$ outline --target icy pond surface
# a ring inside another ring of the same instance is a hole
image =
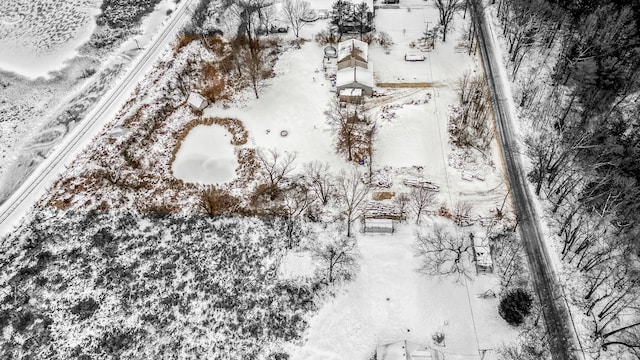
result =
[[[214,125],[210,126],[204,125],[199,125],[192,129],[183,141],[172,165],[172,169],[175,177],[185,181],[206,184],[218,184],[230,181],[235,177],[235,170],[238,164],[234,152],[234,147],[230,144],[231,136],[224,128]]]

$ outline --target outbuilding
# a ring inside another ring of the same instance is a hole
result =
[[[363,94],[362,89],[356,88],[348,88],[341,90],[339,93],[339,100],[342,102],[356,104],[362,104],[363,100]]]
[[[195,92],[191,92],[187,100],[187,102],[192,108],[196,110],[201,111],[208,106],[208,102],[204,97],[199,94]]]
[[[383,219],[369,218],[365,218],[363,222],[363,231],[366,233],[388,233],[392,234],[395,230],[394,223],[392,219]]]
[[[474,246],[474,259],[476,263],[476,267],[477,273],[493,273],[493,265],[489,247],[485,246]]]
[[[373,87],[375,86],[372,66],[370,65],[368,70],[360,67],[351,67],[338,70],[336,77],[336,89],[338,93],[345,89],[362,89],[362,95],[371,96],[373,92]]]

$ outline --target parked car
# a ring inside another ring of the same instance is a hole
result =
[[[407,51],[404,56],[404,60],[407,61],[423,61],[425,60],[425,56],[420,52],[415,50],[410,50],[412,51]]]
[[[318,19],[318,15],[314,10],[310,10],[309,12],[300,17],[300,20],[307,22],[313,22],[317,20]]]
[[[325,19],[329,18],[329,10],[325,9],[319,9],[317,12],[318,18],[321,19]]]
[[[271,25],[270,33],[287,33],[289,29],[289,27],[287,26],[281,26]]]

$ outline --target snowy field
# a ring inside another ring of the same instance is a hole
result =
[[[489,290],[499,292],[499,279],[490,275],[479,275],[468,281],[457,281],[456,277],[437,278],[424,275],[417,271],[421,259],[414,256],[415,232],[417,228],[413,226],[404,226],[394,235],[358,234],[359,264],[360,268],[356,279],[338,288],[335,297],[328,298],[322,308],[310,321],[310,327],[305,337],[306,344],[299,348],[292,347],[292,359],[327,360],[356,359],[369,359],[373,354],[376,346],[401,340],[408,340],[433,347],[443,352],[447,359],[480,359],[479,349],[488,349],[486,360],[496,355],[491,351],[513,340],[518,330],[507,325],[497,312],[498,298],[482,298],[477,295]],[[301,276],[308,276],[308,270],[301,266],[295,266],[296,261],[308,266],[308,259],[297,254],[286,268],[291,272],[298,270]],[[434,346],[432,336],[437,332],[444,333],[446,346]],[[433,222],[429,221],[426,227],[432,226]],[[440,223],[447,223],[441,220],[434,220]]]
[[[88,40],[95,27],[94,17],[100,12],[101,0],[5,0],[0,5],[0,45],[4,50],[0,54],[0,69],[17,73],[28,78],[49,77],[51,72],[59,69],[65,66],[65,61],[77,56],[77,48]]]

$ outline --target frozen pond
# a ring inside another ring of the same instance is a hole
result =
[[[238,165],[234,152],[234,147],[230,144],[231,136],[224,128],[216,125],[209,126],[205,125],[198,125],[192,129],[183,141],[179,150],[176,155],[172,168],[174,176],[185,181],[206,184],[217,184],[231,181],[235,176],[235,170]]]

